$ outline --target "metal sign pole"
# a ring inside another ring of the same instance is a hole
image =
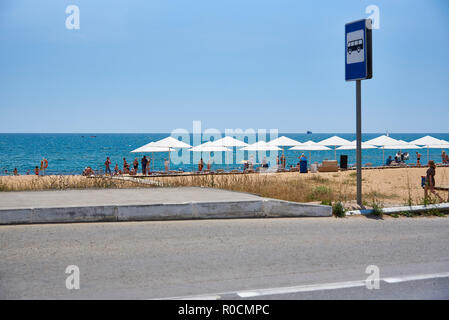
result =
[[[357,154],[356,158],[357,174],[357,204],[362,207],[362,160],[361,145],[362,141],[361,132],[361,80],[357,80],[356,83],[356,134],[357,138],[356,149]]]
[[[356,134],[357,138],[356,145],[357,195],[357,204],[362,207],[362,159],[361,112],[361,80],[372,79],[372,19],[362,19],[345,24],[345,81],[356,81]]]

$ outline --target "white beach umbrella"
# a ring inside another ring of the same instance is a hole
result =
[[[316,143],[312,141],[307,141],[307,142],[303,144],[300,146],[296,146],[289,149],[289,150],[308,151],[309,151],[309,158],[311,164],[311,151],[324,151],[331,150],[331,149],[325,146],[319,145]]]
[[[335,159],[337,159],[336,156],[336,147],[338,146],[351,145],[351,143],[350,141],[337,136],[333,136],[333,137],[328,138],[318,142],[319,145],[326,146],[332,146],[334,147],[334,151]]]
[[[350,145],[345,145],[337,148],[337,150],[352,150],[356,149],[356,140],[353,140]],[[378,148],[376,146],[364,143],[362,143],[362,149],[374,149]]]
[[[278,146],[282,147],[282,152],[283,156],[285,154],[285,150],[284,147],[298,146],[302,145],[302,143],[298,141],[292,139],[285,136],[282,136],[268,142],[269,145]]]
[[[214,144],[212,145],[216,145],[226,147],[244,147],[248,145],[248,144],[242,141],[236,139],[230,136],[226,136],[226,137],[219,139],[210,143]]]
[[[378,146],[383,148],[382,149],[382,163],[384,163],[385,154],[385,150],[384,152],[386,146],[396,146],[400,144],[401,144],[401,142],[386,135],[382,135],[376,138],[366,141],[365,140],[365,144]]]
[[[231,150],[227,148],[222,146],[214,145],[208,143],[204,143],[206,144],[199,145],[195,147],[189,149],[189,151],[196,152],[222,152],[229,151]]]
[[[321,141],[316,144],[327,146],[337,146],[350,145],[351,143],[350,141],[337,136],[333,136],[333,137],[328,138]]]
[[[169,148],[169,150],[173,149],[182,148],[191,148],[192,146],[176,139],[170,136],[168,137],[160,140],[153,143],[152,147],[164,147]],[[169,153],[169,157],[168,162],[170,166],[170,151]]]
[[[365,144],[378,146],[381,147],[388,145],[397,145],[401,143],[397,140],[385,135],[381,135],[381,136],[375,138],[364,142]]]
[[[278,147],[273,145],[268,144],[266,141],[259,141],[257,142],[249,145],[240,149],[242,151],[278,151],[282,150]]]
[[[414,140],[409,143],[417,145],[427,148],[427,161],[429,161],[429,149],[432,148],[440,148],[442,145],[449,144],[449,142],[435,138],[429,135],[428,135],[421,138]]]
[[[437,145],[442,144],[442,140],[435,138],[431,136],[428,135],[421,138],[411,141],[410,143],[423,146]]]
[[[135,153],[152,153],[152,157],[153,172],[154,170],[154,161],[155,163],[154,154],[156,152],[170,152],[171,150],[170,148],[166,147],[156,147],[154,146],[154,142],[151,142],[147,144],[132,151],[130,152]]]
[[[292,139],[285,136],[282,136],[268,142],[269,145],[280,146],[298,146],[302,145],[302,143],[298,141]]]
[[[169,148],[165,147],[157,147],[153,146],[154,142],[152,142],[131,151],[133,153],[140,153],[159,152],[169,152],[170,150]]]
[[[308,146],[319,145],[318,143],[311,140],[309,140],[301,144],[301,146]]]
[[[192,146],[170,136],[169,137],[162,139],[153,143],[152,145],[155,147],[166,147],[171,149],[182,148],[191,148]]]
[[[213,145],[215,145],[225,147],[232,147],[230,148],[239,147],[244,147],[248,145],[248,144],[240,140],[234,138],[230,136],[225,136],[225,137],[212,142],[210,143]],[[226,169],[228,168],[228,164],[227,157],[226,158]],[[233,149],[232,149],[228,151],[233,151]],[[233,155],[232,158],[233,160]]]

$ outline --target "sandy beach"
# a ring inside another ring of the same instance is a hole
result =
[[[165,186],[202,186],[254,193],[262,196],[292,201],[303,202],[342,201],[350,208],[354,205],[356,186],[356,176],[355,171],[342,171],[338,172],[300,174],[296,172],[257,174],[211,175],[145,178],[160,182]],[[385,206],[411,204],[420,204],[423,200],[423,190],[421,186],[421,176],[425,175],[427,168],[404,168],[363,170],[363,188],[364,202],[368,205],[375,202]],[[72,176],[0,176],[0,191],[20,191],[100,188],[122,188],[149,187],[153,186],[107,178],[101,179],[94,179],[82,176],[70,175]],[[437,167],[436,186],[449,186],[449,167]],[[443,198],[448,199],[446,193],[441,191],[439,193]]]

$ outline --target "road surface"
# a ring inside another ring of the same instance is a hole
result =
[[[222,299],[384,299],[388,298],[401,299],[449,299],[449,218],[387,218],[379,220],[362,217],[350,217],[344,219],[328,218],[254,219],[182,221],[61,224],[0,226],[0,299],[154,299],[188,297]],[[80,271],[80,289],[67,290],[65,268],[70,265],[77,265]],[[370,275],[364,272],[369,264],[379,267],[379,289],[367,289],[364,281]]]

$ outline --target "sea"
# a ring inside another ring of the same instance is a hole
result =
[[[34,166],[40,166],[40,162],[44,156],[48,160],[49,164],[46,174],[61,174],[66,175],[81,174],[88,165],[98,172],[103,172],[105,159],[109,156],[112,162],[111,170],[117,162],[119,168],[123,168],[123,158],[127,159],[128,163],[132,163],[135,158],[139,158],[139,169],[142,154],[130,153],[135,149],[150,142],[159,140],[171,135],[167,133],[127,134],[72,133],[62,134],[24,134],[8,133],[0,135],[0,175],[11,175],[15,167],[20,174],[33,174]],[[285,146],[284,150],[288,166],[297,164],[299,156],[303,153],[309,158],[309,162],[320,162],[325,159],[335,159],[334,150],[324,151],[293,151]],[[317,142],[335,135],[351,141],[356,139],[355,134],[323,133],[314,134],[298,133],[281,133],[277,136],[284,135],[295,140],[302,142],[310,140]],[[398,150],[384,150],[384,156],[382,149],[368,149],[362,151],[362,164],[370,163],[374,166],[381,166],[388,156],[394,157]],[[419,150],[401,150],[410,153],[410,158],[405,163],[416,163],[416,151],[422,154],[421,163],[427,162],[427,154],[429,150],[429,158],[441,163],[441,149],[425,149]],[[449,141],[449,133],[391,133],[390,137],[408,142],[427,135]],[[170,170],[178,170],[191,171],[197,166],[193,164],[193,155],[189,155],[189,159],[183,163],[171,163]],[[154,170],[164,170],[164,159],[168,159],[168,152],[154,153]],[[356,163],[356,150],[337,150],[336,155],[338,161],[341,155],[348,155],[348,165]],[[223,169],[227,170],[244,168],[242,163],[217,164],[213,162],[212,169]],[[377,133],[367,134],[362,135],[362,140],[366,141],[382,134]],[[204,153],[202,156],[206,164],[209,153]],[[269,137],[260,138],[268,141]],[[247,160],[247,153],[244,154]],[[179,152],[189,152],[184,150]],[[256,162],[261,160],[256,158]]]

